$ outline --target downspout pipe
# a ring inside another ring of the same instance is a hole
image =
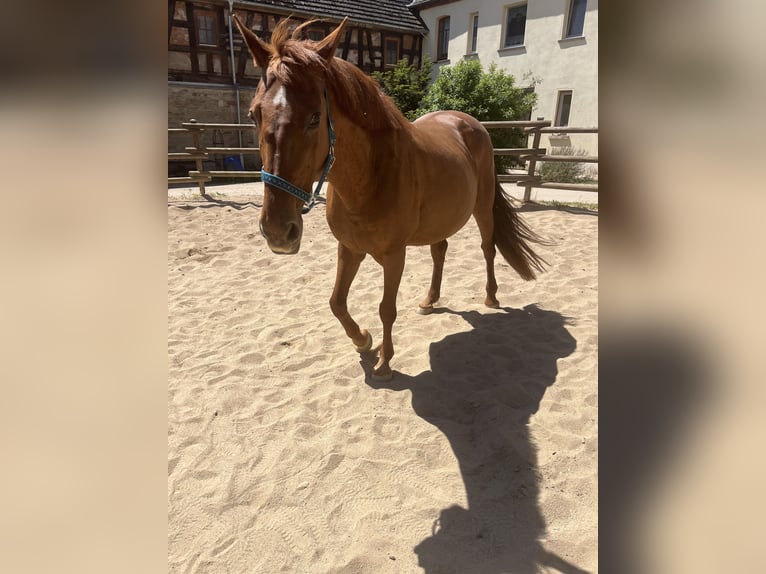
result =
[[[237,123],[241,125],[240,93],[239,86],[237,81],[233,39],[233,29],[232,25],[233,19],[233,6],[234,0],[228,0],[229,8],[228,26],[229,36],[230,57],[231,63],[232,80],[235,90],[235,94],[237,118]],[[243,148],[242,131],[237,129],[239,147]],[[243,154],[239,154],[240,162],[244,168],[244,158]]]

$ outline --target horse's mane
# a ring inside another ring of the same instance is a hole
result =
[[[300,25],[290,32],[289,18],[279,22],[273,31],[269,47],[272,56],[264,80],[267,88],[275,79],[286,85],[300,85],[307,72],[313,75],[326,75],[328,88],[334,103],[361,126],[369,130],[400,129],[410,124],[402,114],[390,98],[381,92],[379,85],[354,65],[340,58],[333,57],[328,64],[315,50],[320,43],[299,38],[302,29],[316,21],[311,20]]]

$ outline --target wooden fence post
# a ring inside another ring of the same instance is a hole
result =
[[[528,159],[528,179],[526,183],[524,192],[523,203],[530,202],[532,186],[535,175],[535,171],[537,160],[537,155],[535,154]],[[541,135],[540,126],[533,127],[533,142],[531,146],[532,149],[538,149],[540,145]]]
[[[201,132],[200,128],[192,128],[192,137],[195,154],[202,154],[201,136]],[[196,167],[198,172],[203,172],[203,161],[199,155],[195,160]],[[206,195],[205,184],[204,179],[198,179],[199,190],[201,195]],[[194,119],[190,119],[190,123],[196,124],[198,120]]]

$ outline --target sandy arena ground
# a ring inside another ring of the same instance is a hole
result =
[[[474,221],[450,239],[439,310],[427,317],[415,313],[431,278],[429,248],[410,248],[398,299],[399,316],[394,327],[394,379],[380,384],[366,376],[371,358],[358,356],[327,305],[335,277],[336,247],[320,206],[305,218],[302,250],[295,256],[273,256],[258,232],[259,198],[251,196],[211,201],[168,199],[169,428],[168,453],[169,571],[173,573],[372,573],[481,574],[597,571],[597,230],[598,214],[545,209],[522,212],[534,230],[558,244],[538,249],[551,266],[536,282],[524,283],[498,255],[496,264],[501,310],[484,308],[484,264]],[[382,291],[382,269],[368,256],[350,291],[349,309],[362,328],[369,329],[378,345],[382,330],[377,310]]]

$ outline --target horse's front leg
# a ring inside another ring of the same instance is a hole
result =
[[[373,379],[380,380],[389,380],[392,376],[390,361],[394,354],[394,350],[392,338],[392,327],[397,315],[396,300],[399,287],[404,267],[406,250],[402,248],[381,258],[376,258],[383,267],[384,271],[384,291],[382,300],[379,307],[379,311],[383,327],[383,340],[378,361],[373,371]]]
[[[334,289],[329,302],[332,312],[340,322],[356,348],[357,352],[364,352],[370,350],[372,346],[372,338],[367,330],[361,330],[348,312],[347,305],[347,298],[350,287],[366,254],[354,252],[339,242],[338,250],[337,274]]]

